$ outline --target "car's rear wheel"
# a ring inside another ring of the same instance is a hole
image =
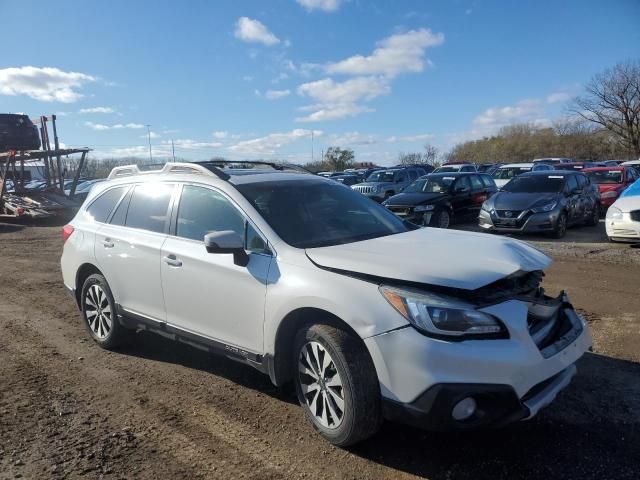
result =
[[[565,212],[561,212],[556,223],[555,228],[552,234],[553,237],[558,239],[562,238],[566,235],[567,227],[567,216]]]
[[[379,429],[382,421],[379,384],[371,358],[360,340],[346,330],[323,324],[315,324],[298,332],[294,344],[295,385],[298,398],[306,416],[318,432],[332,444],[343,447],[354,444],[371,436]]]
[[[92,274],[84,282],[81,295],[81,303],[82,313],[87,330],[96,343],[106,349],[111,349],[116,347],[121,344],[126,334],[126,329],[117,321],[115,302],[107,281],[101,274]]]

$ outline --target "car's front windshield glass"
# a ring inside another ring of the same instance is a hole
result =
[[[531,171],[531,167],[502,167],[495,171],[492,176],[495,179],[505,180],[513,178],[521,174],[526,172]]]
[[[360,194],[339,184],[321,182],[315,180],[297,180],[260,182],[237,185],[237,189],[259,212],[275,232],[289,245],[299,248],[311,248],[350,243],[405,232],[410,230],[401,220],[388,210]]]
[[[562,190],[564,183],[564,177],[560,175],[533,175],[529,176],[521,176],[511,179],[501,190],[513,193],[556,193]]]
[[[367,178],[366,182],[374,182],[378,183],[383,182],[393,182],[394,178],[395,172],[391,171],[381,171],[379,172],[374,172]]]
[[[446,166],[442,166],[433,171],[435,172],[433,173],[447,173],[456,172],[460,171],[460,167]]]
[[[451,185],[455,181],[455,177],[451,176],[431,176],[419,179],[404,189],[404,192],[413,193],[447,193],[450,189]]]
[[[622,183],[623,179],[623,172],[619,170],[602,170],[598,171],[588,172],[588,175],[592,181],[598,184],[615,184]]]

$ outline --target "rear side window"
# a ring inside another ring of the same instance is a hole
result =
[[[493,179],[488,175],[481,175],[481,179],[484,185],[488,188],[495,187],[495,183]]]
[[[93,221],[103,223],[107,220],[110,214],[124,193],[127,187],[122,186],[110,189],[103,193],[94,201],[91,204],[86,211]]]
[[[482,182],[479,177],[480,176],[474,175],[470,176],[470,178],[473,191],[474,190],[481,190],[485,188]]]
[[[206,233],[217,231],[234,231],[244,238],[244,218],[235,206],[223,195],[208,188],[187,185],[183,188],[178,210],[176,236],[194,240],[203,241]]]
[[[587,180],[586,176],[582,175],[577,175],[578,188],[583,189],[587,186]]]
[[[569,193],[573,192],[578,186],[576,179],[574,175],[571,175],[566,178],[566,185],[565,190],[568,194]]]
[[[156,183],[142,184],[136,186],[130,200],[125,223],[126,227],[137,228],[154,232],[164,233],[168,218],[169,204],[174,186],[172,184]]]

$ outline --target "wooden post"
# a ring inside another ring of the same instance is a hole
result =
[[[62,169],[61,157],[58,153],[57,158],[57,166],[59,183],[61,191],[64,195],[64,173]],[[54,147],[57,152],[59,149],[59,140],[57,135],[56,120],[56,115],[52,115],[52,123],[54,139]]]
[[[45,123],[43,115],[40,118],[40,130],[43,155],[42,157],[45,165],[45,179],[48,187],[50,186],[52,173],[49,164],[48,158],[46,154],[46,140],[44,126]]]
[[[75,192],[79,178],[81,172],[84,165],[85,160],[87,152],[85,150],[82,154],[80,161],[75,173],[73,183],[72,181],[71,189],[69,197],[72,199],[74,198]]]

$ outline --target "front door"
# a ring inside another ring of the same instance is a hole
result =
[[[168,237],[162,249],[161,260],[162,279],[168,324],[215,341],[256,353],[262,353],[263,327],[266,287],[272,256],[263,238],[229,198],[211,187],[184,184],[177,209],[175,234]],[[250,259],[247,266],[235,265],[232,254],[211,254],[206,251],[203,240],[207,232],[232,230],[243,236]]]

